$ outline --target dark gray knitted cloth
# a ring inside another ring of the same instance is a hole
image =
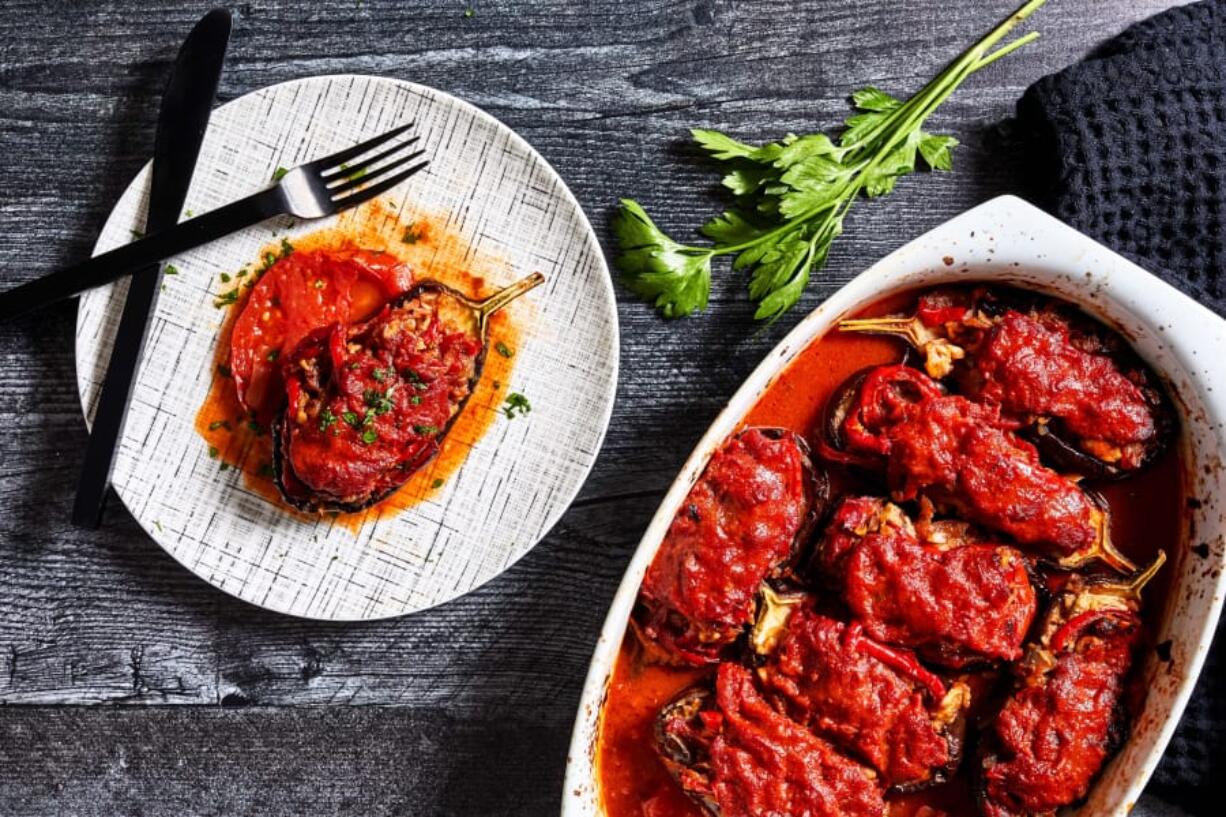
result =
[[[1044,173],[1045,188],[1036,191],[1042,203],[1064,221],[1128,256],[1218,311],[1226,315],[1226,1],[1213,0],[1171,10],[1133,26],[1080,63],[1036,82],[1018,104],[1019,123],[1035,137],[1031,171]]]
[[[1222,314],[1226,314],[1226,0],[1209,0],[1165,12],[1130,28],[1083,61],[1032,85],[1018,104],[1018,123],[1027,147],[1027,168],[1041,177],[1034,197],[1059,218],[1125,255]],[[1226,630],[1219,626],[1216,642],[1181,724],[1150,786],[1155,793],[1197,814],[1226,815]],[[1220,385],[1226,389],[1226,364]]]

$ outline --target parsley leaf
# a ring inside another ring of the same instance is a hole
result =
[[[799,301],[813,273],[825,267],[831,243],[842,233],[845,215],[857,200],[888,195],[901,177],[914,172],[920,159],[931,170],[949,171],[956,138],[923,131],[924,122],[969,76],[1038,37],[1034,31],[998,47],[1005,36],[1047,1],[1029,0],[905,102],[872,85],[855,91],[850,98],[856,112],[847,118],[837,142],[824,133],[788,134],[779,141],[755,146],[714,130],[696,129],[690,132],[700,148],[721,166],[722,184],[735,198],[734,206],[702,226],[701,233],[712,243],[696,246],[675,241],[659,228],[637,202],[624,198],[611,224],[620,251],[616,259],[625,286],[672,319],[706,308],[709,300],[713,258],[731,256],[733,269],[748,273],[749,298],[757,304],[755,319],[775,321]]]
[[[531,405],[528,399],[522,393],[514,392],[507,395],[502,411],[505,416],[509,419],[524,415],[531,411]]]
[[[614,217],[612,226],[622,252],[616,261],[623,274],[622,282],[640,297],[652,301],[665,317],[680,317],[705,308],[709,300],[712,251],[695,247],[687,247],[672,240],[659,229],[637,202],[623,198],[622,208]]]

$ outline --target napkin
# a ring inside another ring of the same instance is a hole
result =
[[[1060,219],[1128,257],[1217,312],[1226,316],[1226,0],[1209,0],[1167,11],[1137,24],[1095,50],[1087,59],[1033,84],[1019,101],[1017,123],[1024,142],[1034,199]],[[1220,624],[1213,648],[1183,718],[1152,781],[1150,791],[1199,814],[1226,814],[1226,803],[1214,798],[1226,789],[1226,631]],[[1226,389],[1226,364],[1220,386]]]

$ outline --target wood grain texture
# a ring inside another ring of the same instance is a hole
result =
[[[321,625],[267,613],[229,598],[195,579],[144,536],[117,502],[99,532],[77,532],[67,522],[85,439],[71,360],[75,306],[67,303],[0,328],[0,421],[15,432],[0,437],[0,694],[0,712],[0,813],[129,813],[549,814],[558,800],[566,742],[590,652],[618,579],[658,500],[707,424],[765,352],[809,309],[877,257],[966,208],[998,193],[1025,191],[1026,173],[1011,148],[1007,118],[1026,85],[1082,56],[1109,34],[1170,4],[1163,1],[1054,0],[1034,18],[1042,39],[972,79],[933,117],[931,128],[960,138],[953,173],[910,176],[888,199],[859,205],[799,308],[767,331],[754,327],[741,278],[720,268],[709,312],[697,319],[667,324],[619,289],[623,366],[617,406],[602,454],[578,501],[540,545],[505,575],[469,596],[408,618],[361,625]],[[865,83],[909,94],[1012,6],[1012,0],[969,4],[945,1],[769,2],[630,0],[478,2],[469,18],[463,2],[344,0],[326,3],[251,2],[238,6],[221,99],[291,78],[330,72],[372,73],[432,84],[479,105],[520,132],[553,164],[584,205],[607,249],[609,216],[618,196],[635,196],[670,230],[684,236],[719,205],[714,176],[684,140],[688,127],[717,127],[752,140],[831,126],[846,113],[846,93]],[[149,154],[160,89],[180,40],[203,9],[197,3],[125,0],[92,4],[6,1],[0,15],[1,281],[13,284],[85,255],[115,198]],[[189,707],[57,708],[93,704],[193,704]],[[380,706],[284,709],[292,705],[330,703]],[[1157,814],[1161,803],[1150,797],[1133,814]]]

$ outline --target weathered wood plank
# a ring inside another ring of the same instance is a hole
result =
[[[190,576],[142,534],[122,508],[112,506],[103,531],[80,533],[66,522],[85,437],[74,385],[72,304],[0,328],[0,421],[15,432],[0,437],[0,702],[11,704],[137,703],[222,705],[101,711],[0,707],[0,812],[53,813],[62,794],[78,813],[205,813],[297,812],[539,814],[556,804],[565,742],[590,651],[621,571],[662,493],[707,423],[757,361],[808,309],[883,253],[981,200],[1023,188],[1027,175],[1000,126],[1027,84],[1083,55],[1103,38],[1171,3],[1060,0],[1036,15],[1043,39],[967,83],[930,123],[962,140],[952,173],[911,177],[888,199],[859,206],[800,308],[770,329],[758,331],[737,275],[720,269],[710,312],[698,319],[667,324],[619,290],[623,371],[616,410],[601,459],[575,506],[543,543],[504,576],[462,599],[404,619],[360,625],[322,625],[269,614],[230,599]],[[845,94],[869,82],[899,93],[911,92],[1014,4],[1012,0],[973,4],[937,0],[737,3],[726,0],[478,2],[470,19],[462,2],[339,0],[324,3],[254,2],[240,5],[221,95],[225,100],[270,83],[318,73],[352,71],[400,77],[434,85],[479,104],[526,136],[566,178],[608,246],[607,219],[618,196],[635,196],[668,228],[684,236],[718,205],[712,172],[683,141],[688,127],[718,127],[755,140],[832,125],[846,114]],[[91,5],[8,1],[0,20],[0,177],[6,179],[0,222],[1,281],[8,286],[85,255],[114,199],[148,156],[160,90],[179,40],[200,13],[199,3],[121,0]],[[393,705],[392,709],[308,709],[301,713],[227,707],[327,703]]]

